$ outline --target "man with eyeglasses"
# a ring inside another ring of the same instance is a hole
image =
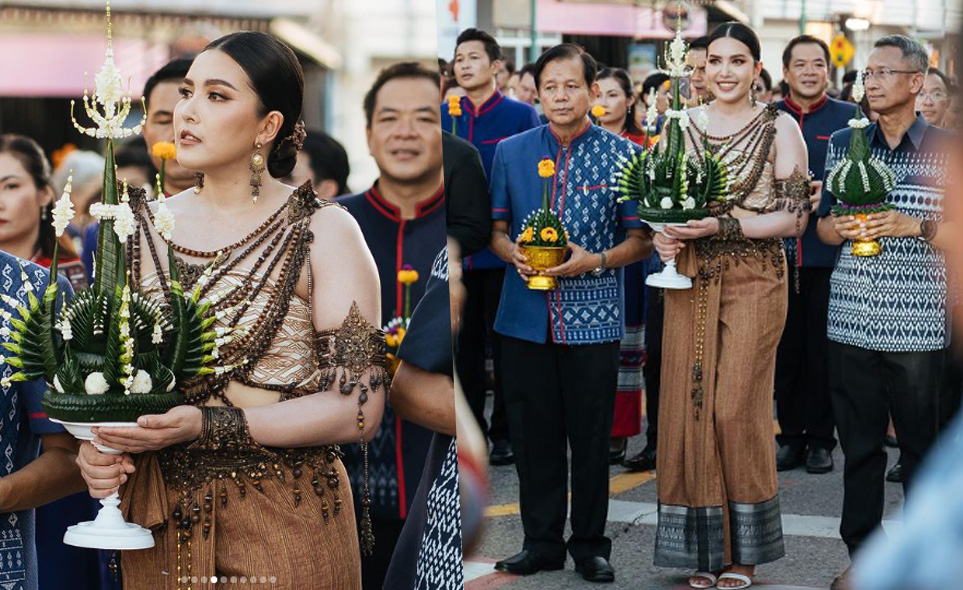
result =
[[[922,90],[916,100],[916,107],[930,125],[938,127],[946,127],[945,120],[950,104],[950,96],[949,92],[950,82],[946,75],[937,68],[929,68]]]
[[[943,221],[943,196],[947,178],[947,156],[953,136],[928,124],[915,110],[916,98],[923,89],[929,56],[919,43],[901,35],[884,37],[875,43],[863,78],[870,107],[879,114],[879,120],[862,130],[844,129],[831,136],[825,170],[831,170],[847,153],[852,132],[865,132],[873,154],[885,162],[895,174],[896,185],[886,198],[892,210],[871,214],[864,224],[849,216],[829,216],[836,199],[824,189],[819,211],[818,233],[825,243],[844,246],[831,278],[828,320],[830,395],[844,457],[844,499],[840,531],[851,557],[856,554],[872,531],[880,525],[884,506],[884,475],[888,458],[883,447],[888,414],[893,417],[902,458],[904,494],[913,483],[915,471],[938,433],[938,404],[945,349],[949,343],[946,272],[943,250],[960,240],[955,228]],[[862,237],[879,240],[883,253],[874,257],[853,257],[849,241]],[[832,583],[833,590],[849,589],[849,569]]]
[[[787,320],[777,353],[775,384],[776,407],[780,431],[778,436],[777,471],[788,471],[804,465],[808,473],[821,474],[833,471],[832,451],[836,445],[828,383],[826,330],[831,276],[840,248],[819,241],[816,230],[817,218],[813,215],[803,236],[785,240],[787,258],[791,267]],[[813,36],[803,35],[790,40],[783,52],[783,77],[789,86],[789,94],[776,105],[796,120],[805,139],[813,182],[813,208],[817,207],[829,139],[835,131],[845,128],[854,111],[853,105],[830,98],[826,93],[830,59],[829,48],[825,42]]]

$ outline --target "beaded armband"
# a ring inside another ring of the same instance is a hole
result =
[[[202,415],[202,431],[200,436],[189,448],[215,451],[220,450],[263,450],[263,447],[254,441],[251,437],[243,408],[220,406],[204,406],[200,408]]]
[[[811,181],[810,176],[796,167],[791,175],[787,178],[774,181],[773,186],[776,208],[778,210],[785,209],[796,213],[800,217],[803,211],[807,211],[810,203]]]
[[[731,241],[744,240],[745,238],[742,229],[740,220],[738,218],[730,217],[719,217],[718,220],[719,226],[719,230],[716,237],[721,240]]]
[[[315,339],[319,367],[321,391],[326,391],[336,384],[340,393],[347,396],[359,390],[357,422],[364,465],[364,480],[361,503],[361,547],[364,554],[370,555],[373,550],[374,540],[370,518],[370,498],[367,443],[364,438],[365,420],[363,405],[367,402],[369,391],[383,390],[386,394],[391,382],[386,367],[386,347],[383,331],[376,328],[362,316],[355,301],[340,329],[316,332]],[[363,382],[367,372],[367,383]]]

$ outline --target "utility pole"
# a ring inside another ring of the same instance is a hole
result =
[[[530,0],[530,36],[529,59],[530,62],[535,62],[539,56],[538,43],[538,36],[536,10],[537,0]]]

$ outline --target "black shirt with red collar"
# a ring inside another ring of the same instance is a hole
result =
[[[386,324],[404,311],[404,287],[397,280],[398,271],[407,264],[419,273],[419,280],[411,285],[411,311],[423,296],[435,257],[446,245],[445,195],[443,185],[417,204],[415,218],[403,220],[400,210],[381,195],[376,183],[368,191],[337,199],[357,220],[376,263],[381,283],[382,309],[382,323]],[[415,494],[425,463],[432,435],[431,431],[397,417],[390,405],[386,405],[381,428],[369,446],[369,460],[372,519],[399,520],[405,518]],[[357,500],[363,475],[361,454],[358,445],[345,445],[345,462]]]
[[[846,128],[848,122],[855,114],[856,105],[836,100],[825,95],[822,99],[811,105],[808,112],[804,113],[802,107],[793,101],[791,96],[778,102],[777,107],[791,116],[797,121],[807,146],[810,171],[814,180],[822,180],[824,176],[827,150],[830,137],[835,131]],[[808,226],[803,236],[797,240],[786,239],[787,255],[791,265],[794,260],[799,267],[812,267],[831,268],[835,265],[839,250],[839,246],[829,246],[820,241],[816,233],[817,215],[810,215]]]

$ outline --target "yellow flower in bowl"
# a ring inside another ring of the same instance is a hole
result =
[[[592,107],[591,112],[592,116],[596,119],[598,119],[605,115],[607,112],[606,108],[602,105],[598,104]]]
[[[534,227],[527,227],[524,231],[521,236],[521,241],[524,243],[531,243],[534,238]]]
[[[548,158],[543,158],[538,164],[538,173],[540,177],[544,178],[548,178],[554,176],[555,172],[555,166],[554,161]]]
[[[158,142],[152,145],[151,151],[152,155],[163,160],[171,160],[176,158],[176,147],[174,143],[168,142]]]
[[[558,233],[554,228],[550,227],[546,227],[541,230],[540,235],[541,240],[554,243],[558,240]]]

